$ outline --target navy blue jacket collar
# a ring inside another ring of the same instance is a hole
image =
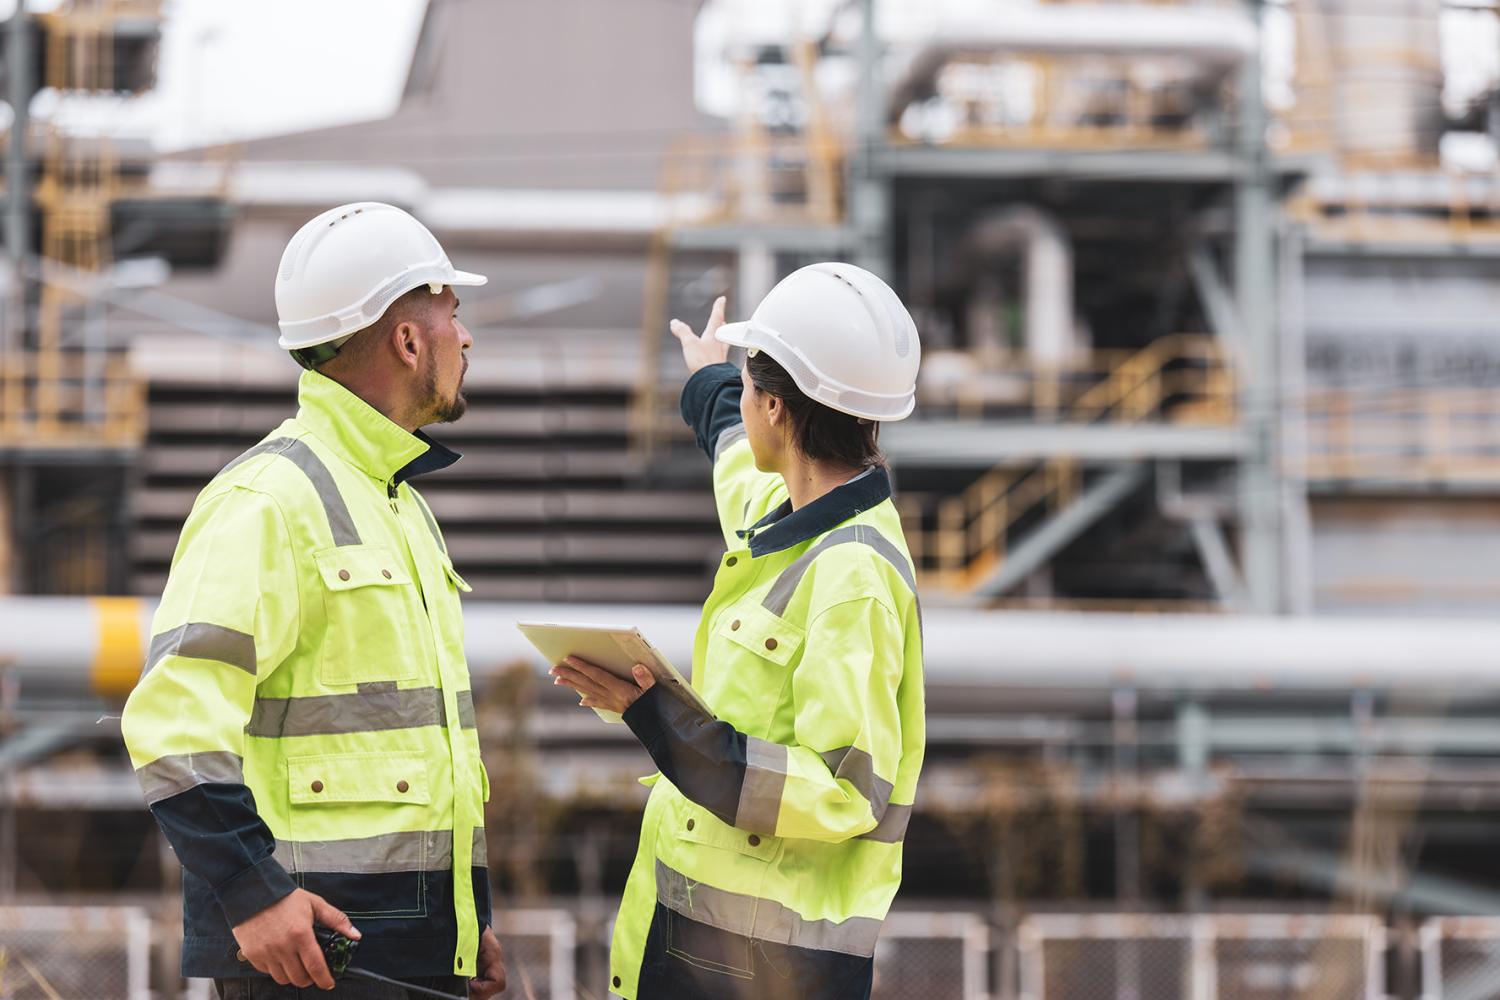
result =
[[[735,532],[740,537],[748,541],[751,556],[758,557],[787,549],[822,535],[851,518],[889,499],[892,491],[888,472],[884,467],[875,466],[799,510],[793,511],[789,499],[751,527]]]
[[[428,450],[410,461],[394,474],[393,480],[396,484],[449,467],[458,461],[462,455],[431,438],[423,430],[416,430],[414,436],[428,446]]]

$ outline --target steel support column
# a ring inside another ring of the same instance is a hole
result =
[[[881,68],[882,49],[875,23],[875,0],[859,0],[861,27],[857,53],[858,81],[857,98],[858,102],[854,144],[849,161],[847,191],[847,213],[854,235],[854,263],[886,278],[890,278],[890,205],[891,195],[889,177],[877,170],[877,150],[884,144],[885,122]]]
[[[1304,235],[1296,223],[1284,222],[1278,239],[1280,323],[1279,332],[1281,382],[1280,479],[1283,506],[1284,606],[1289,613],[1304,615],[1313,613],[1313,527],[1308,491],[1308,463],[1306,347],[1303,308]]]
[[[1240,537],[1241,559],[1251,610],[1270,615],[1282,610],[1281,496],[1277,439],[1278,370],[1277,366],[1273,226],[1274,198],[1265,142],[1266,116],[1262,92],[1263,0],[1246,0],[1262,31],[1254,55],[1244,61],[1240,74],[1237,146],[1243,169],[1234,192],[1235,222],[1235,290],[1245,342],[1241,419],[1251,439],[1251,448],[1240,467]]]
[[[6,191],[5,243],[12,270],[11,307],[5,311],[4,329],[0,329],[0,355],[21,348],[26,322],[26,258],[29,250],[30,176],[26,160],[26,138],[29,125],[29,105],[31,98],[31,40],[27,25],[24,0],[17,0],[17,10],[8,23],[5,54],[8,102],[13,112],[6,158]]]

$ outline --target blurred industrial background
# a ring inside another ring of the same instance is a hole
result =
[[[918,320],[926,355],[916,417],[885,433],[927,609],[930,756],[906,845],[906,881],[877,959],[877,997],[1030,1000],[1483,1000],[1500,996],[1500,39],[1493,0],[842,0],[427,0],[397,73],[405,83],[387,118],[170,150],[118,127],[154,91],[162,42],[194,5],[137,0],[63,0],[17,12],[0,42],[6,118],[0,388],[0,999],[207,997],[177,976],[177,867],[144,807],[119,740],[118,706],[138,674],[149,617],[194,493],[293,408],[296,366],[275,348],[272,276],[284,242],[306,218],[340,201],[385,200],[416,213],[462,266],[492,276],[461,310],[474,335],[467,418],[435,433],[467,456],[423,487],[469,582],[468,643],[490,775],[489,852],[514,996],[604,997],[608,924],[634,848],[647,759],[627,734],[552,696],[512,622],[537,613],[639,624],[683,668],[720,546],[705,467],[675,412],[684,372],[666,320],[701,322],[718,294],[742,317],[783,273],[815,259],[847,258],[890,278]]]

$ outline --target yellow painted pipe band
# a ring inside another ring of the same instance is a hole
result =
[[[123,597],[90,597],[97,624],[97,644],[90,671],[91,688],[98,695],[112,699],[123,699],[130,693],[140,676],[145,657],[140,626],[142,608],[139,598]]]

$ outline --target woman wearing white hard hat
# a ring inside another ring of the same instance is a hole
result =
[[[870,996],[877,934],[900,882],[902,844],[925,748],[920,616],[912,566],[877,441],[879,424],[911,413],[920,353],[916,327],[898,298],[878,277],[845,263],[822,263],[800,269],[777,284],[747,322],[724,325],[721,298],[702,337],[673,321],[692,374],[682,394],[682,412],[712,463],[715,494],[726,546],[695,640],[693,684],[716,715],[711,718],[637,667],[635,685],[575,659],[553,668],[558,681],[580,692],[583,705],[620,712],[659,768],[643,821],[638,853],[616,923],[611,962],[612,989],[625,998],[842,1000]],[[725,362],[730,344],[749,352],[742,372]]]

